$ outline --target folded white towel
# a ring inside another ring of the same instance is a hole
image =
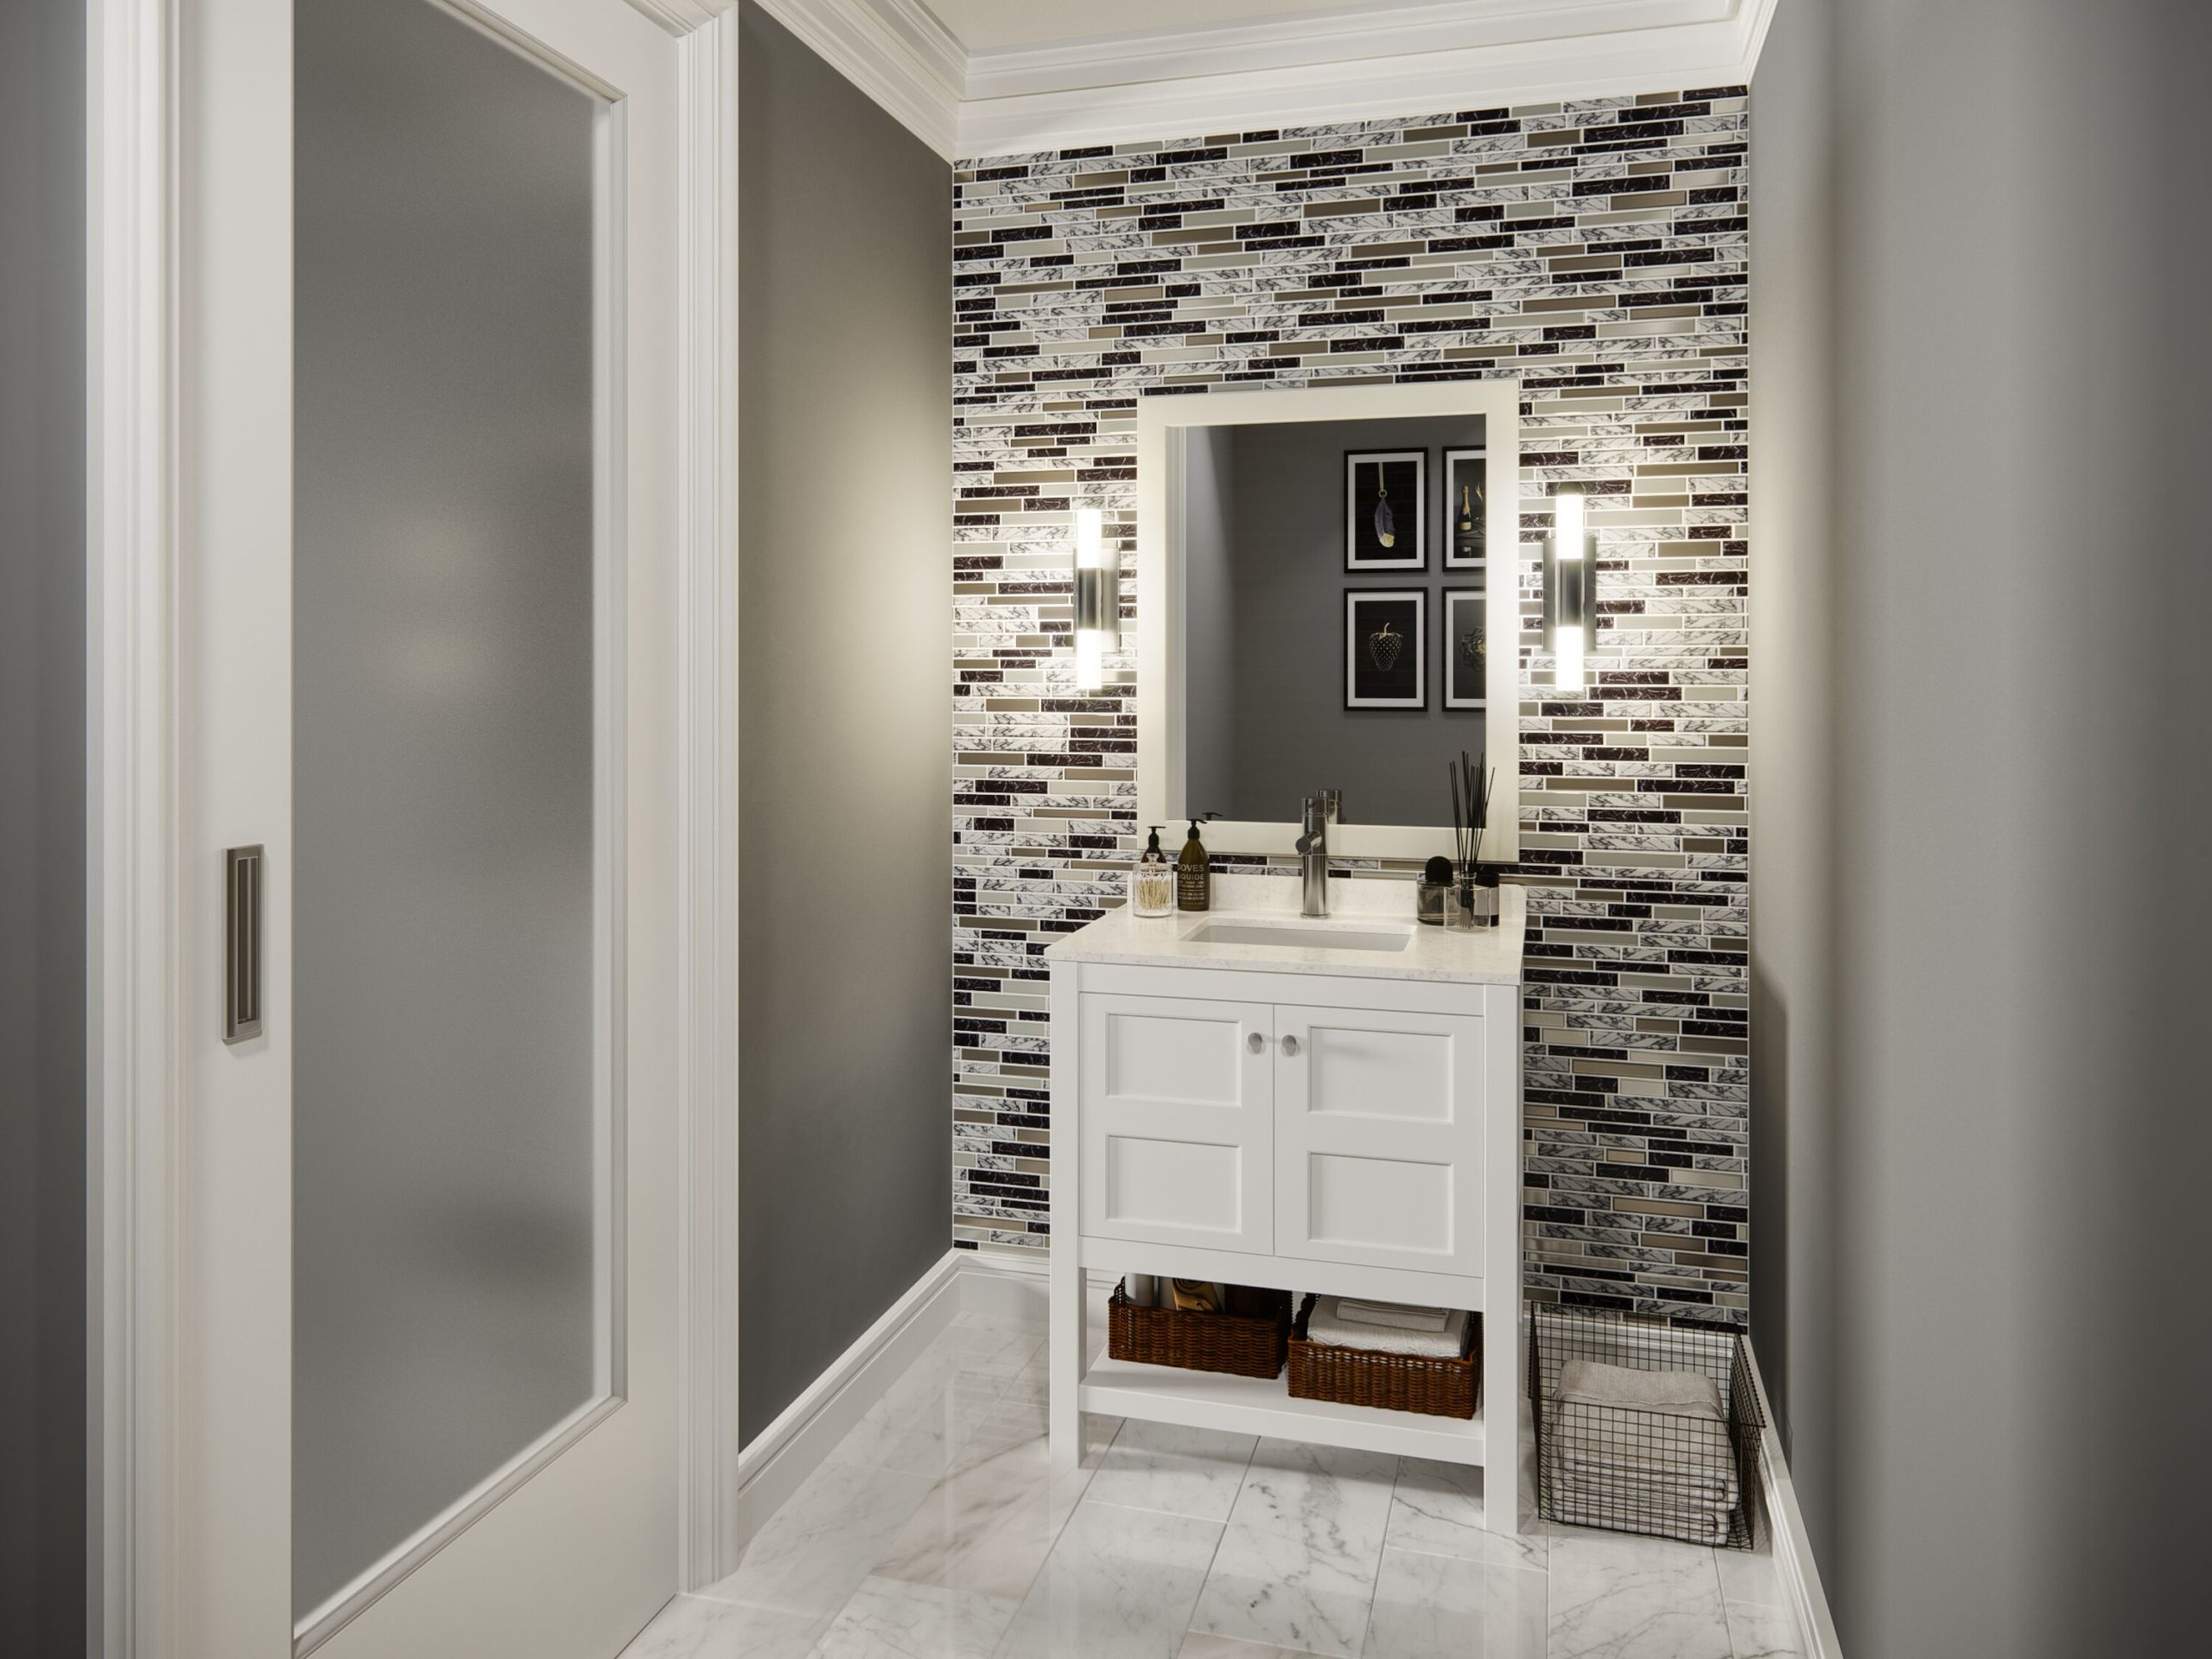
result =
[[[1417,1357],[1459,1358],[1465,1354],[1470,1315],[1464,1310],[1448,1311],[1439,1331],[1412,1331],[1358,1322],[1345,1318],[1339,1306],[1339,1297],[1318,1296],[1307,1320],[1306,1338],[1316,1343]]]
[[[1556,1396],[1597,1406],[1669,1413],[1725,1422],[1726,1414],[1718,1385],[1707,1376],[1684,1370],[1644,1370],[1578,1359],[1566,1361],[1561,1369]]]
[[[1690,1494],[1681,1484],[1625,1475],[1618,1471],[1593,1471],[1578,1459],[1562,1454],[1554,1442],[1550,1465],[1554,1504],[1562,1520],[1602,1524],[1624,1522],[1696,1544],[1718,1545],[1726,1541],[1737,1497],[1732,1479],[1719,1497]]]
[[[1449,1318],[1448,1310],[1345,1298],[1337,1298],[1338,1316],[1353,1323],[1419,1332],[1439,1332],[1446,1329]]]

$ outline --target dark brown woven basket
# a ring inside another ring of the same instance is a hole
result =
[[[1109,1302],[1109,1355],[1115,1359],[1264,1378],[1278,1377],[1285,1363],[1290,1319],[1290,1293],[1229,1287],[1229,1309],[1221,1313],[1197,1313],[1131,1303],[1122,1285],[1117,1285]]]
[[[1469,1319],[1468,1352],[1461,1359],[1412,1356],[1314,1343],[1305,1335],[1315,1298],[1309,1294],[1302,1303],[1289,1344],[1288,1394],[1295,1397],[1460,1419],[1472,1419],[1479,1399],[1481,1341],[1479,1318]]]

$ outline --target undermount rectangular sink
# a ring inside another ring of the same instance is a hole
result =
[[[1410,928],[1399,929],[1382,923],[1363,928],[1302,921],[1277,922],[1227,918],[1204,923],[1183,937],[1190,943],[1272,947],[1288,949],[1400,952],[1408,948],[1412,938]]]

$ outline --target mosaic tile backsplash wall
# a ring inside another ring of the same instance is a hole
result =
[[[1747,1308],[1746,376],[1745,91],[1734,86],[1295,130],[1253,132],[966,162],[955,170],[955,1237],[963,1248],[1039,1249],[1047,1243],[1046,945],[1122,900],[1136,826],[1132,658],[1122,655],[1103,696],[1074,690],[1068,569],[1073,505],[1101,505],[1123,538],[1124,620],[1131,614],[1136,400],[1344,381],[1509,376],[1522,379],[1522,864],[1531,916],[1524,1021],[1524,1224],[1529,1296],[1740,1323]],[[1587,697],[1555,700],[1536,630],[1536,569],[1553,486],[1573,480],[1590,490],[1599,545],[1597,632]]]

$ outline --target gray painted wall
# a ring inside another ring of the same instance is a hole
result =
[[[2199,669],[2212,597],[2200,507],[2206,344],[2200,201],[2208,156],[2196,76],[2212,47],[2202,10],[2151,0],[2089,9],[2056,0],[1860,0],[1834,9],[1833,51],[1789,0],[1761,79],[1758,162],[1816,187],[1822,140],[1783,113],[1792,82],[1833,99],[1834,217],[1754,219],[1755,263],[1833,260],[1834,377],[1823,397],[1816,320],[1760,303],[1802,367],[1787,385],[1764,364],[1753,442],[1761,467],[1832,437],[1835,549],[1829,574],[1811,537],[1762,604],[1754,706],[1774,720],[1754,770],[1793,733],[1803,753],[1759,786],[1770,837],[1783,810],[1830,816],[1832,895],[1819,891],[1820,831],[1788,832],[1760,850],[1761,1020],[1781,1019],[1790,1063],[1761,1066],[1755,1328],[1784,1349],[1789,1416],[1808,1479],[1827,1534],[1822,1560],[1847,1649],[1856,1656],[2045,1656],[2193,1650],[2209,1452],[2194,1422],[2212,1388],[2198,1276],[2209,1122],[2202,1060],[2208,772]],[[1773,659],[1822,647],[1819,600],[1832,575],[1833,687]],[[1813,466],[1771,503],[1783,529],[1808,524],[1823,488]],[[1833,1083],[1802,1057],[1822,996],[1833,995]],[[1832,767],[1832,810],[1803,772]]]
[[[84,12],[75,0],[13,0],[0,10],[0,1653],[62,1656],[84,1650],[86,1609],[85,1018],[85,898]]]
[[[1827,0],[1785,0],[1770,27],[1751,87],[1753,257],[1750,262],[1752,522],[1751,749],[1747,782],[1751,824],[1751,1323],[1757,1351],[1815,1548],[1825,1560],[1834,1541],[1834,982],[1831,960],[1834,913],[1834,127]]]
[[[1237,649],[1234,427],[1187,427],[1171,435],[1182,448],[1183,617],[1186,638],[1203,645],[1185,659],[1185,776],[1202,782],[1189,796],[1187,811],[1235,811],[1218,784],[1235,777]]]
[[[741,50],[741,791],[745,816],[741,886],[741,1407],[744,1434],[755,1434],[950,1245],[944,1046],[949,1026],[950,709],[943,664],[951,596],[945,550],[950,388],[950,168],[756,6],[746,6]]]
[[[1444,588],[1475,586],[1474,573],[1443,568],[1442,450],[1482,443],[1480,417],[1241,425],[1233,431],[1229,533],[1234,543],[1234,710],[1228,744],[1233,779],[1200,770],[1195,751],[1187,772],[1189,807],[1246,821],[1297,819],[1303,796],[1325,787],[1341,787],[1347,823],[1448,824],[1449,791],[1439,773],[1461,747],[1478,751],[1484,736],[1482,712],[1443,710],[1438,637]],[[1344,467],[1347,449],[1427,449],[1427,570],[1349,574],[1344,569]],[[1423,710],[1344,709],[1344,590],[1363,590],[1426,589],[1428,706]],[[1198,728],[1224,723],[1208,699],[1220,694],[1223,678],[1192,672],[1189,724]],[[1185,648],[1193,664],[1203,660],[1211,643],[1193,626]]]

